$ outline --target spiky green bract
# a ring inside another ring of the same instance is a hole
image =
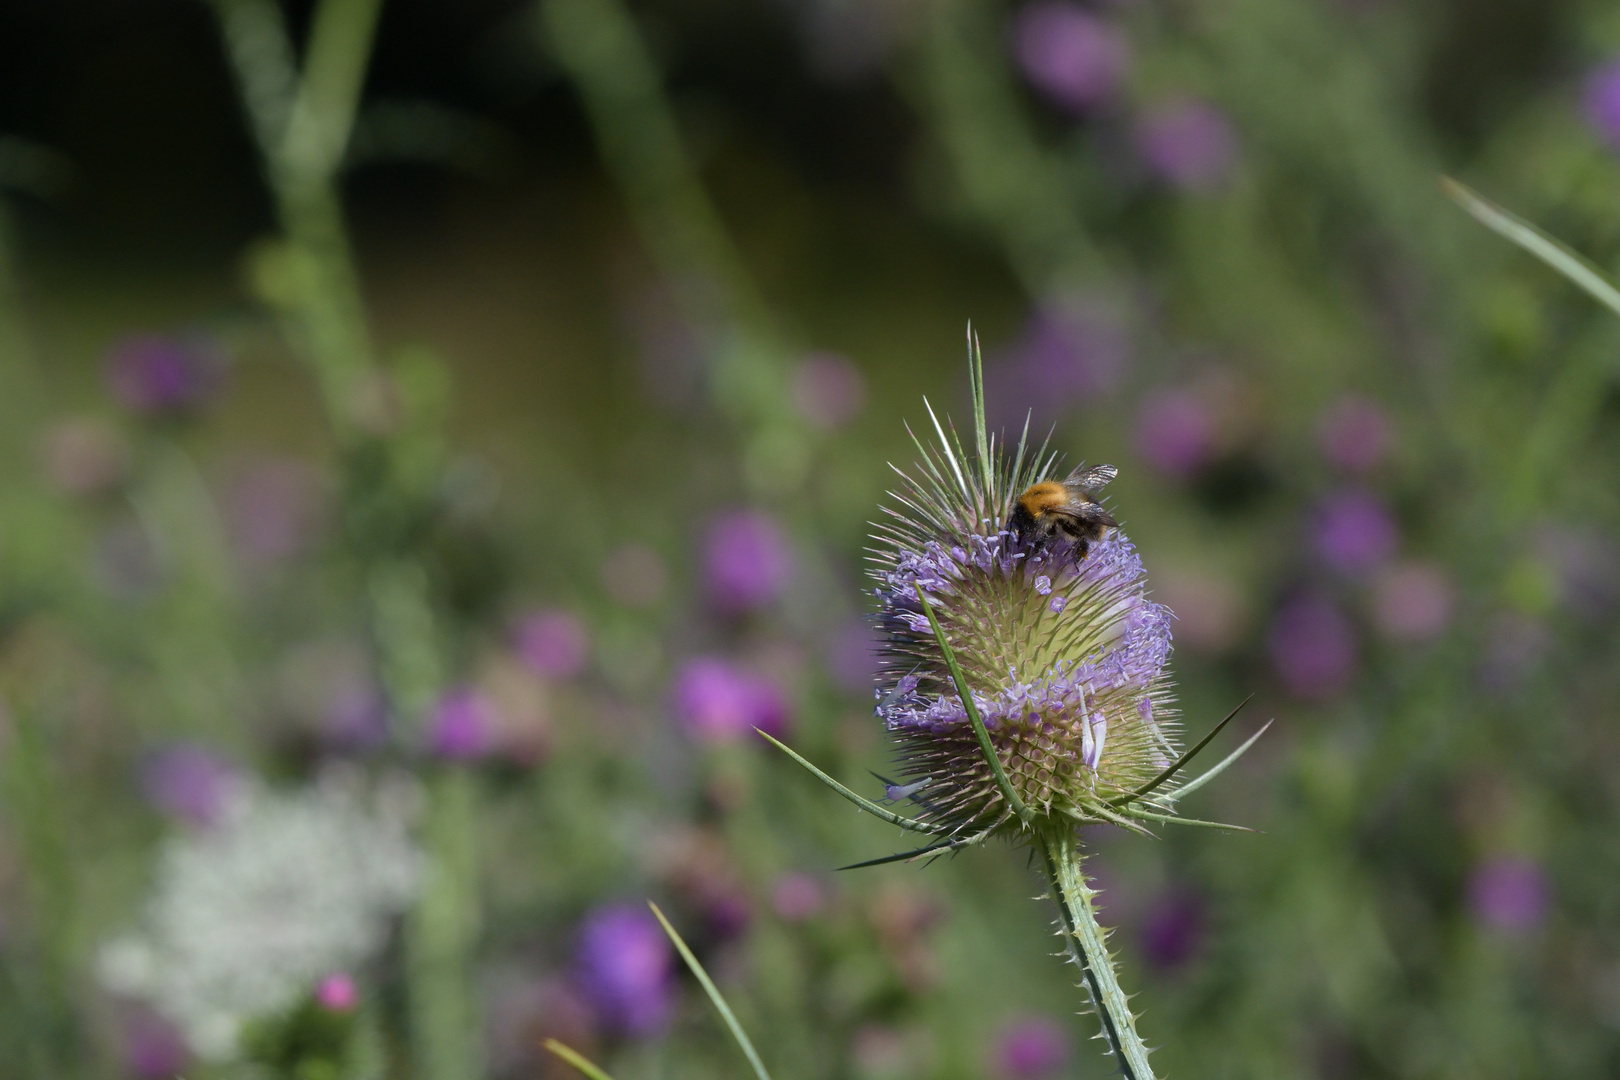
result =
[[[884,641],[878,713],[896,740],[907,784],[925,819],[958,834],[994,828],[1021,831],[981,749],[917,590],[921,589],[957,661],[1013,791],[1039,818],[1030,827],[1119,820],[1121,799],[1154,780],[1175,757],[1173,700],[1164,670],[1170,654],[1170,611],[1148,599],[1142,565],[1131,542],[1117,531],[1084,549],[1063,538],[1028,542],[1006,527],[1016,497],[1033,483],[1059,476],[1043,450],[1029,456],[1023,439],[1011,455],[1000,452],[993,438],[979,437],[970,456],[954,433],[936,421],[937,446],[917,445],[923,458],[915,474],[896,470],[903,481],[875,534],[872,554]]]

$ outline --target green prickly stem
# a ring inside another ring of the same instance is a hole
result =
[[[1127,1080],[1155,1080],[1147,1059],[1149,1051],[1137,1032],[1128,1001],[1117,980],[1091,900],[1095,892],[1087,886],[1081,866],[1081,855],[1072,830],[1066,829],[1037,835],[1036,843],[1054,902],[1059,910],[1067,954],[1080,970],[1105,1036]]]

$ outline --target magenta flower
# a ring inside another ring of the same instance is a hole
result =
[[[517,629],[517,653],[526,665],[536,673],[552,679],[569,679],[582,673],[587,663],[589,643],[586,631],[580,620],[573,614],[562,610],[547,610],[533,613],[523,619]]]
[[[1014,1020],[1004,1026],[997,1037],[994,1072],[1007,1080],[1046,1080],[1057,1075],[1067,1064],[1070,1052],[1070,1040],[1065,1027],[1054,1019],[1044,1016],[1030,1016]]]
[[[466,686],[452,688],[440,700],[429,720],[427,736],[430,753],[447,760],[468,761],[486,756],[493,750],[500,727],[500,720],[495,703],[480,690]]]
[[[163,812],[193,825],[206,827],[218,821],[242,787],[242,777],[236,769],[221,757],[200,746],[181,743],[160,749],[148,757],[141,770],[141,784],[146,797]]]
[[[1281,681],[1296,696],[1307,699],[1325,699],[1342,692],[1355,671],[1356,653],[1354,632],[1347,618],[1330,598],[1317,594],[1306,594],[1291,601],[1278,613],[1268,640],[1269,650],[1274,667]]]
[[[1014,20],[1014,51],[1019,66],[1027,80],[1053,102],[1076,114],[1086,113],[1113,97],[1124,79],[1130,62],[1130,50],[1126,38],[1117,28],[1078,5],[1060,0],[1044,0],[1021,8]]]
[[[796,923],[805,921],[817,915],[824,908],[826,900],[822,886],[813,875],[800,872],[789,872],[778,877],[772,887],[772,906],[777,915],[786,922]]]
[[[236,553],[249,568],[264,568],[287,560],[305,550],[316,533],[320,515],[320,481],[314,469],[304,461],[271,459],[253,462],[234,475],[225,492],[224,511],[229,535]]]
[[[675,706],[689,733],[704,741],[715,742],[731,741],[749,734],[755,727],[779,737],[786,733],[788,717],[787,703],[777,687],[766,678],[739,670],[723,660],[707,657],[692,660],[679,672],[674,689]]]
[[[1212,190],[1226,181],[1235,166],[1237,154],[1236,139],[1225,113],[1208,102],[1191,98],[1172,101],[1161,105],[1143,117],[1137,126],[1135,137],[1138,154],[1150,171],[1169,184],[1184,191],[1201,192]]]
[[[1021,427],[1030,408],[1035,426],[1053,423],[1075,404],[1107,395],[1115,389],[1131,359],[1132,341],[1116,314],[1101,299],[1082,297],[1043,303],[1031,312],[1017,339],[1006,348],[989,376],[994,385],[989,404],[993,422],[1014,430]]]
[[[1599,137],[1616,149],[1620,149],[1620,58],[1614,58],[1597,68],[1588,76],[1583,96],[1583,109],[1587,123]]]
[[[1163,971],[1181,967],[1195,956],[1202,944],[1205,924],[1204,908],[1197,895],[1176,889],[1161,896],[1148,908],[1139,931],[1139,939],[1143,953],[1150,964]]]
[[[1393,555],[1398,543],[1397,525],[1380,499],[1364,491],[1348,490],[1331,495],[1318,510],[1314,527],[1314,537],[1318,552],[1331,567],[1347,573],[1365,572],[1385,562]]]
[[[1340,398],[1323,416],[1318,431],[1320,445],[1326,458],[1335,468],[1348,473],[1364,473],[1383,463],[1391,447],[1392,431],[1388,416],[1381,406],[1369,399],[1353,395]]]
[[[170,1021],[154,1011],[140,1006],[131,1006],[121,1015],[120,1028],[121,1039],[120,1054],[125,1071],[139,1080],[171,1080],[190,1065],[191,1057],[182,1034]]]
[[[222,383],[224,371],[222,359],[215,351],[199,342],[151,335],[127,338],[111,348],[106,363],[106,377],[113,396],[129,411],[148,415],[177,414],[198,407],[214,394]]]
[[[1136,427],[1136,444],[1143,458],[1160,472],[1179,478],[1189,477],[1208,464],[1214,455],[1216,429],[1214,419],[1206,405],[1190,391],[1179,389],[1158,391],[1145,400],[1138,415]]]
[[[1453,590],[1449,579],[1440,568],[1429,564],[1412,562],[1393,566],[1380,573],[1373,586],[1372,619],[1379,630],[1392,639],[1400,641],[1418,641],[1432,638],[1443,632],[1450,620],[1454,604]]]
[[[660,926],[647,910],[626,904],[599,908],[588,917],[582,929],[575,957],[580,987],[605,1026],[629,1037],[643,1038],[658,1034],[667,1024],[672,1011],[671,948]]]
[[[322,1008],[332,1012],[348,1012],[355,1008],[359,1000],[359,991],[353,978],[347,972],[334,972],[321,980],[315,990],[315,999]]]
[[[704,552],[705,578],[710,599],[718,609],[730,613],[740,613],[763,606],[777,599],[787,586],[794,569],[792,556],[785,536],[772,518],[756,511],[742,510],[725,514],[716,519],[707,533]]]
[[[825,430],[833,430],[843,427],[855,419],[864,407],[866,396],[865,379],[859,369],[845,357],[832,352],[819,352],[809,356],[798,365],[792,375],[792,400],[797,413],[813,426]]]
[[[1535,860],[1523,856],[1499,855],[1483,861],[1474,868],[1468,883],[1468,900],[1476,919],[1491,929],[1511,933],[1525,933],[1538,927],[1544,919],[1549,903],[1549,888],[1544,871]]]

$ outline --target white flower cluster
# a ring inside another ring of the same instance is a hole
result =
[[[357,966],[383,947],[391,920],[408,906],[416,891],[422,861],[408,836],[405,815],[389,808],[386,800],[367,800],[354,782],[332,779],[289,795],[248,788],[217,827],[172,838],[161,851],[156,884],[140,931],[105,945],[98,959],[98,977],[110,991],[147,1000],[181,1027],[195,1053],[217,1061],[233,1056],[243,1022],[289,1007],[328,973]]]

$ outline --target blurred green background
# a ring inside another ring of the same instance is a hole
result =
[[[1438,192],[1443,172],[1514,208],[1604,267],[1620,261],[1620,12],[1580,0],[1094,0],[544,0],[320,0],[9,0],[0,25],[0,1077],[514,1078],[570,1075],[539,1044],[560,1037],[625,1079],[744,1075],[745,1064],[642,910],[657,899],[717,977],[777,1077],[1050,1079],[1109,1075],[1023,853],[996,848],[930,864],[833,871],[908,844],[830,794],[750,733],[759,723],[872,798],[889,759],[872,700],[862,543],[928,400],[963,417],[967,321],[984,342],[991,423],[1016,432],[1028,412],[1067,459],[1116,463],[1113,505],[1177,622],[1174,669],[1194,737],[1252,692],[1235,732],[1278,721],[1250,755],[1184,809],[1260,833],[1087,831],[1106,921],[1160,1072],[1177,1077],[1604,1077],[1620,1073],[1620,489],[1620,324],[1562,279],[1469,220]]]

